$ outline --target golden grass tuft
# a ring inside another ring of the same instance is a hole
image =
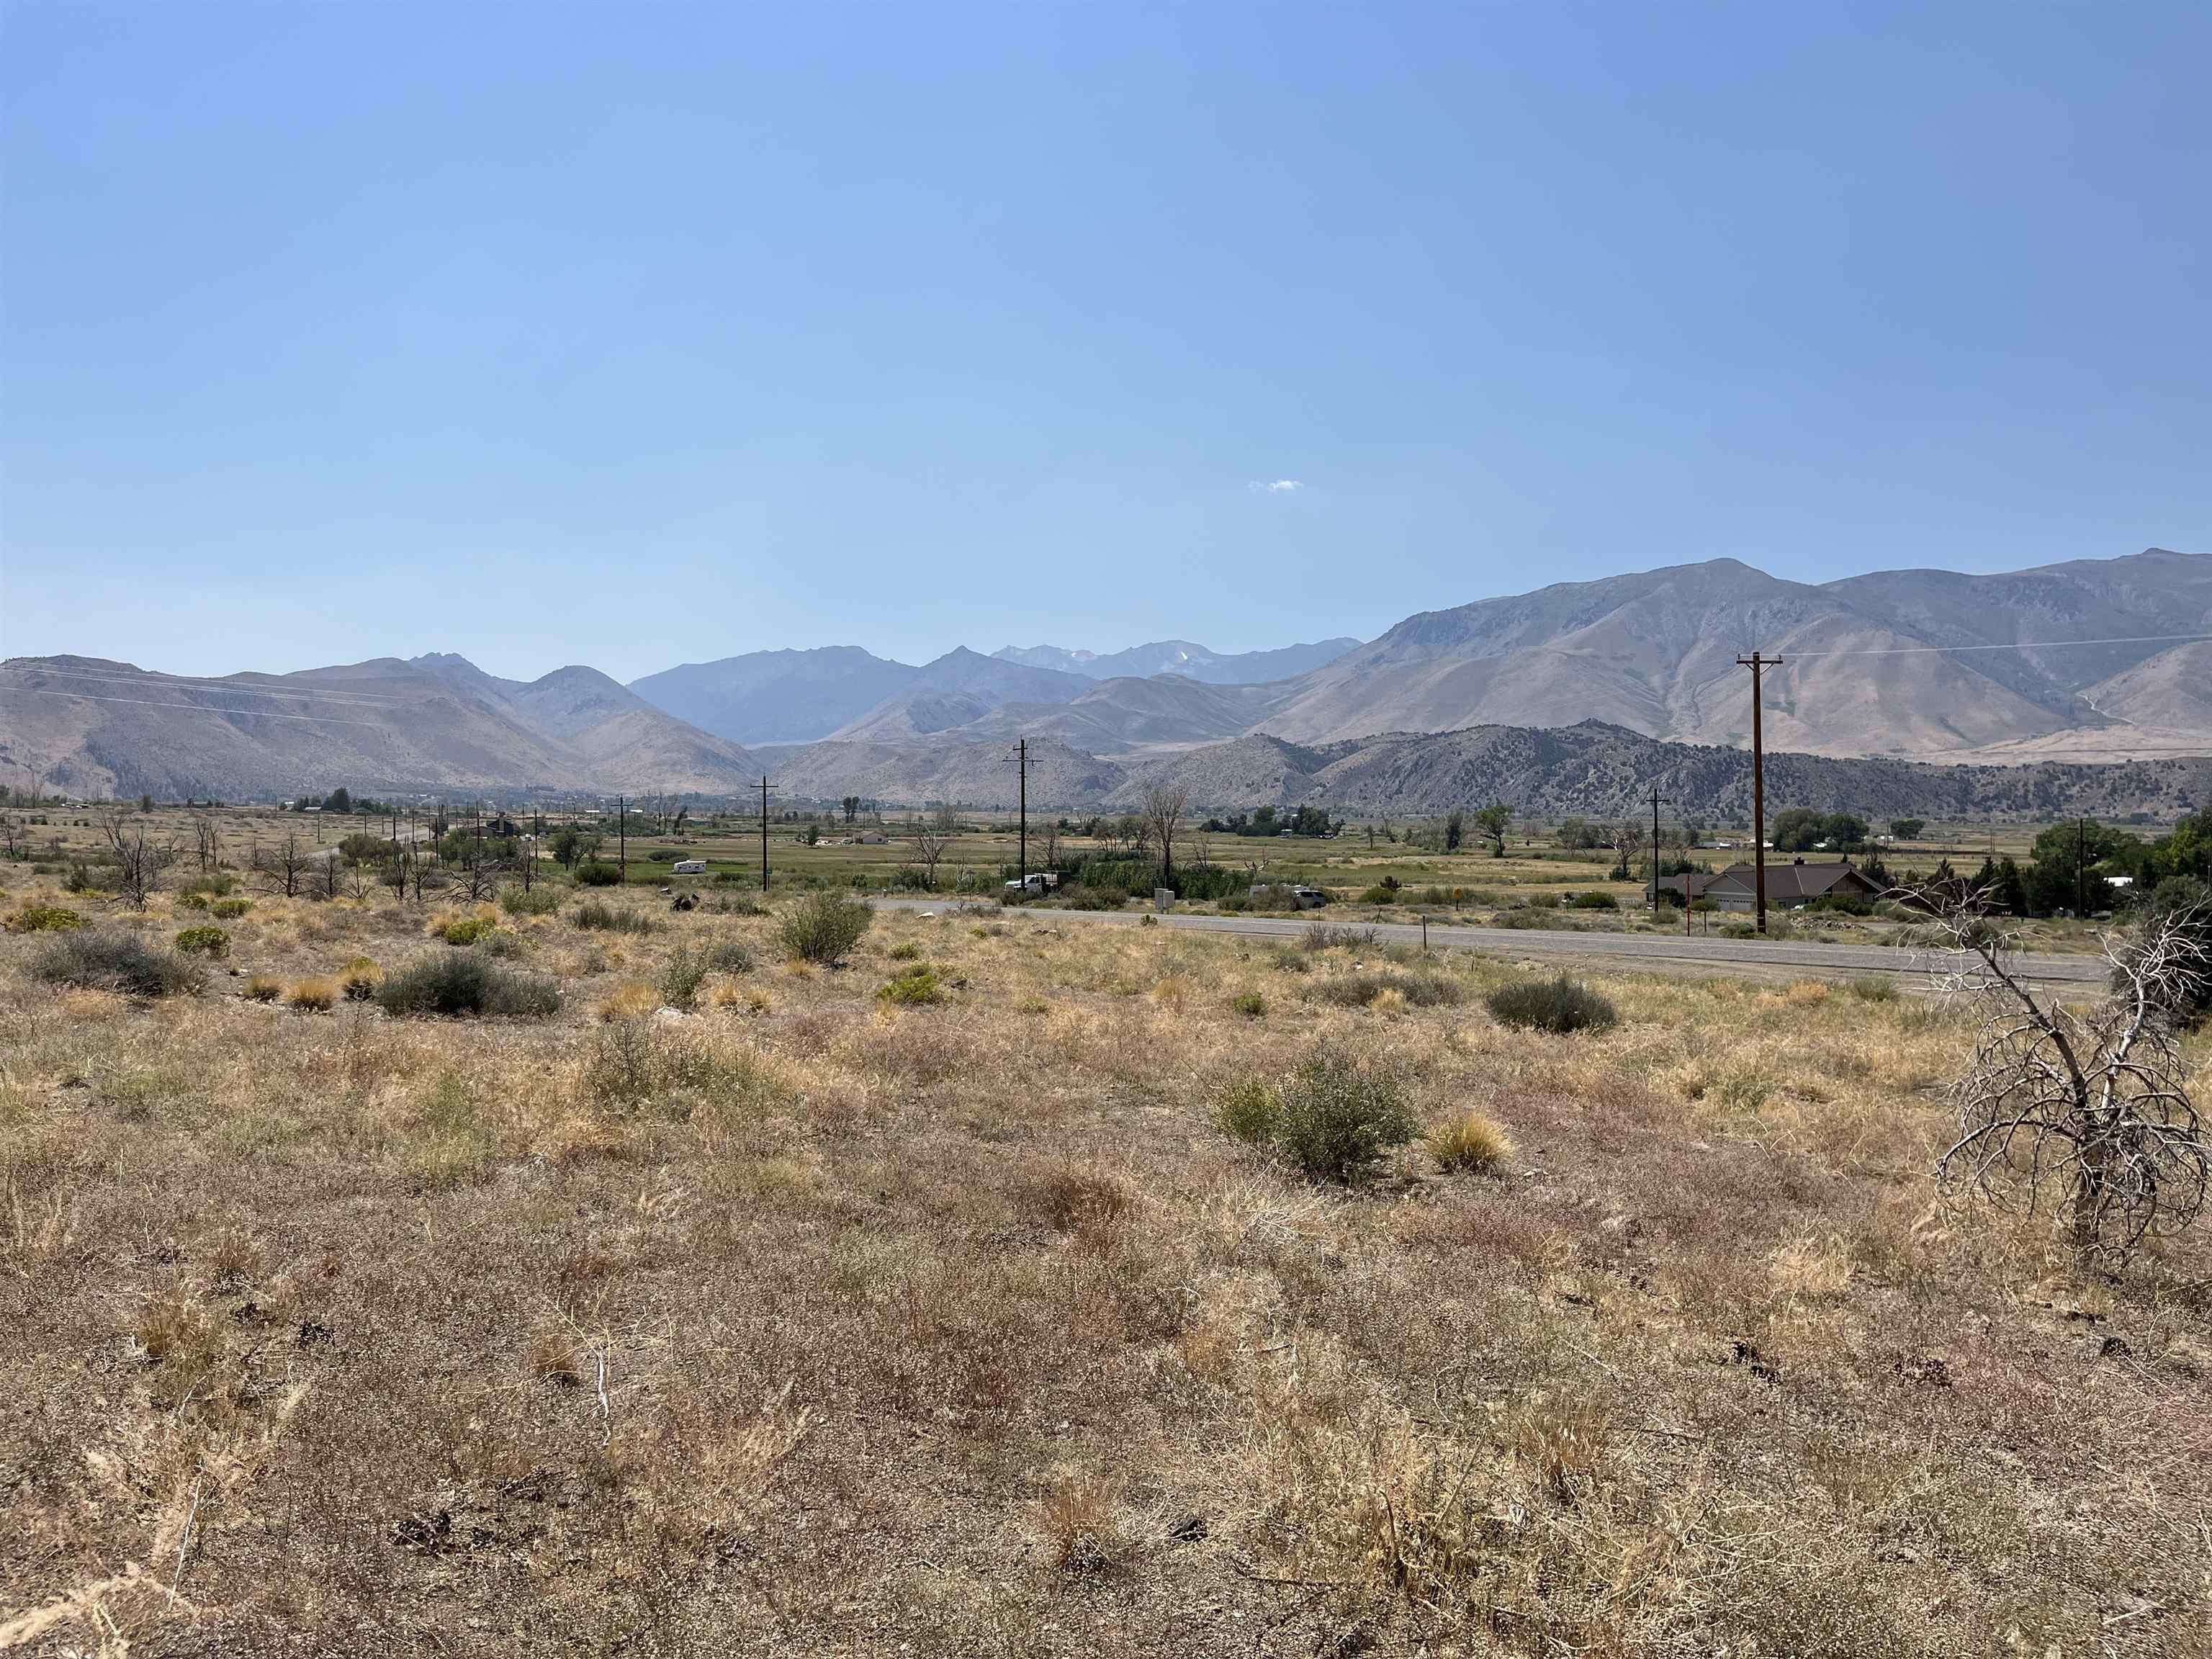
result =
[[[284,989],[283,979],[272,975],[257,973],[248,977],[241,988],[241,995],[247,1000],[266,1003],[277,1001],[282,996]]]
[[[597,1017],[603,1022],[614,1023],[636,1021],[653,1015],[661,1005],[660,994],[655,987],[642,981],[632,980],[619,984],[599,1002]]]
[[[1461,1113],[1430,1132],[1425,1139],[1426,1149],[1442,1170],[1458,1172],[1493,1173],[1498,1171],[1514,1154],[1516,1147],[1510,1133],[1496,1121],[1478,1111],[1469,1110]]]
[[[285,993],[284,1000],[290,1007],[309,1012],[327,1012],[336,1006],[342,994],[340,981],[331,975],[319,975],[295,981]]]

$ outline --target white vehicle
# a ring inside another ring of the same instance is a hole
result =
[[[1009,880],[1004,884],[1005,890],[1009,893],[1040,894],[1054,890],[1058,885],[1059,877],[1055,872],[1038,872],[1030,873],[1025,879]]]
[[[708,862],[702,859],[688,859],[677,861],[672,866],[672,873],[676,875],[704,875],[708,869]]]

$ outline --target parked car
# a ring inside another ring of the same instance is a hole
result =
[[[1008,880],[1003,884],[1007,893],[1026,893],[1030,895],[1041,895],[1055,890],[1060,878],[1055,872],[1037,872],[1030,873],[1024,879]]]
[[[1297,910],[1322,908],[1328,901],[1325,892],[1318,888],[1306,885],[1296,885],[1291,890],[1292,908]]]

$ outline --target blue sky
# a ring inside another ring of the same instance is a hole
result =
[[[1808,580],[1902,564],[1977,569],[2212,544],[2211,6],[2191,5],[828,6],[2,4],[0,23],[0,654],[83,651],[179,672],[270,669],[446,647],[508,675],[587,660],[622,677],[762,647],[848,642],[917,661],[958,643],[1117,647],[1169,635],[1235,650],[1383,628],[1407,613],[1558,581],[1725,555]]]

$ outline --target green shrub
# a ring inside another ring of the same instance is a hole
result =
[[[441,1016],[487,1015],[533,1018],[548,1017],[558,1010],[558,990],[550,981],[514,972],[473,955],[451,952],[422,958],[377,986],[375,1000],[386,1014]]]
[[[494,932],[496,923],[489,917],[469,916],[449,920],[433,925],[432,933],[449,945],[464,947],[474,945]]]
[[[620,866],[603,862],[595,861],[580,864],[575,870],[574,878],[578,885],[589,887],[609,887],[621,884],[624,878]]]
[[[1371,949],[1379,944],[1381,936],[1378,930],[1371,926],[1358,927],[1315,923],[1308,926],[1301,941],[1305,950],[1316,951],[1334,947]]]
[[[1611,892],[1601,890],[1589,890],[1579,894],[1573,899],[1573,908],[1596,911],[1611,911],[1620,909],[1619,902]]]
[[[1280,1095],[1273,1086],[1258,1077],[1246,1076],[1233,1081],[1215,1105],[1213,1115],[1217,1127],[1233,1139],[1252,1145],[1263,1145],[1273,1140],[1283,1111]]]
[[[708,952],[708,968],[714,972],[739,975],[752,971],[756,964],[752,951],[739,941],[725,939],[713,944]]]
[[[708,951],[679,945],[663,969],[659,988],[664,1006],[687,1012],[695,1007],[699,990],[713,967]]]
[[[1393,880],[1387,880],[1364,890],[1359,896],[1359,902],[1370,904],[1385,905],[1396,903],[1399,895],[1398,884]]]
[[[241,897],[217,899],[210,907],[210,914],[218,920],[233,921],[246,915],[252,908],[252,901]]]
[[[1266,999],[1261,993],[1255,991],[1239,994],[1230,1000],[1230,1006],[1232,1012],[1248,1019],[1258,1019],[1263,1018],[1267,1011]]]
[[[571,915],[572,924],[579,929],[644,935],[657,931],[658,923],[640,910],[599,899],[587,899],[580,903]]]
[[[906,942],[895,946],[887,953],[889,959],[895,961],[917,961],[922,954],[919,945],[911,942]]]
[[[913,969],[883,985],[877,994],[879,999],[894,1005],[914,1006],[934,1004],[943,1000],[943,992],[937,975],[933,968],[923,965]]]
[[[43,944],[29,963],[30,975],[44,982],[117,991],[137,996],[153,997],[197,991],[204,982],[200,968],[177,953],[154,950],[130,933],[80,929],[65,932]]]
[[[866,904],[833,892],[819,891],[807,895],[785,912],[779,925],[779,939],[785,951],[789,957],[832,966],[836,965],[872,925],[873,913]]]
[[[212,959],[219,959],[229,954],[230,938],[223,929],[211,925],[182,929],[175,937],[176,948],[187,954],[204,956]]]
[[[548,915],[557,911],[562,902],[562,894],[551,886],[538,885],[526,890],[519,885],[509,885],[503,888],[499,896],[499,903],[505,913],[513,916]]]
[[[1370,1006],[1386,989],[1399,992],[1408,1004],[1422,1007],[1455,1006],[1465,1000],[1466,990],[1458,981],[1435,972],[1407,973],[1387,970],[1379,972],[1357,972],[1328,978],[1311,988],[1310,996],[1341,1006]]]
[[[1370,1172],[1390,1148],[1413,1139],[1419,1128],[1398,1079],[1384,1068],[1363,1063],[1336,1044],[1325,1043],[1300,1065],[1281,1092],[1281,1113],[1274,1134],[1282,1148],[1307,1176],[1341,1182],[1355,1181]]]
[[[1860,976],[1849,981],[1850,994],[1857,1000],[1871,1003],[1887,1003],[1896,1001],[1899,994],[1894,982],[1887,977],[1873,976]]]
[[[175,902],[179,908],[204,912],[209,907],[210,901],[206,894],[193,892],[184,892],[178,895]]]
[[[1493,1016],[1505,1024],[1562,1034],[1589,1029],[1605,1029],[1617,1023],[1617,1012],[1604,997],[1563,973],[1554,979],[1522,981],[1490,992],[1486,1002]]]
[[[70,933],[85,927],[83,916],[66,907],[27,903],[5,919],[5,931],[14,933]]]
[[[1117,891],[1096,887],[1080,886],[1063,890],[1063,902],[1066,908],[1087,911],[1117,911],[1124,908],[1126,896]]]
[[[1565,925],[1552,913],[1545,909],[1516,908],[1499,912],[1490,925],[1498,928],[1520,931],[1532,930],[1544,931],[1559,929]]]

